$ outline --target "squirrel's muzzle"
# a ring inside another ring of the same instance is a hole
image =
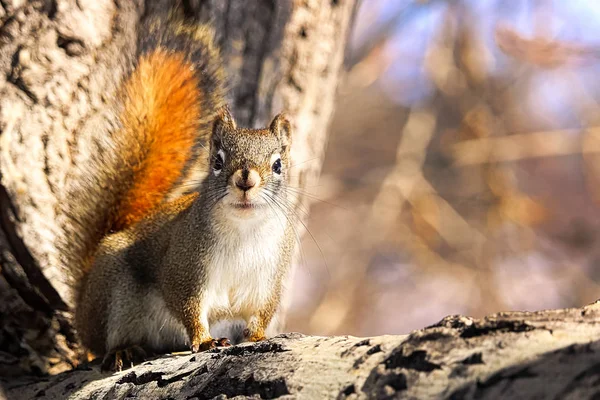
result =
[[[256,170],[244,168],[236,171],[233,175],[233,182],[238,189],[245,193],[256,187],[260,184],[261,179],[259,174]]]

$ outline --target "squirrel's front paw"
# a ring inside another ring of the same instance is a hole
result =
[[[191,349],[193,353],[201,352],[212,349],[218,347],[227,347],[232,346],[228,338],[224,338],[214,339],[210,339],[203,342],[197,343],[192,344]]]

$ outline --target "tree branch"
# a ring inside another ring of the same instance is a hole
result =
[[[383,336],[370,338],[305,336],[300,334],[284,334],[268,341],[252,344],[248,343],[198,354],[183,354],[159,357],[114,375],[102,374],[96,365],[50,377],[42,382],[14,381],[4,383],[5,396],[12,399],[43,397],[48,399],[181,398],[191,399],[230,398],[237,396],[257,398],[276,398],[280,397],[318,399],[371,398],[554,398],[589,398],[597,391],[598,357],[600,353],[600,302],[580,309],[502,313],[480,319],[457,316],[448,317],[433,326],[402,336]]]

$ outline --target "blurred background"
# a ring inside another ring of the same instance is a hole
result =
[[[347,57],[348,74],[341,85],[320,183],[308,190],[313,201],[302,245],[300,263],[293,281],[287,330],[316,334],[376,335],[408,332],[433,323],[452,313],[479,317],[493,312],[582,306],[600,297],[600,103],[600,1],[551,0],[363,0]]]

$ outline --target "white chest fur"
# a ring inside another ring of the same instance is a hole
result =
[[[221,231],[218,240],[212,249],[207,265],[207,289],[203,301],[207,320],[211,323],[217,319],[226,318],[242,318],[247,320],[254,314],[268,301],[274,285],[279,261],[280,246],[284,232],[284,227],[281,221],[274,220],[270,221],[237,221]]]

